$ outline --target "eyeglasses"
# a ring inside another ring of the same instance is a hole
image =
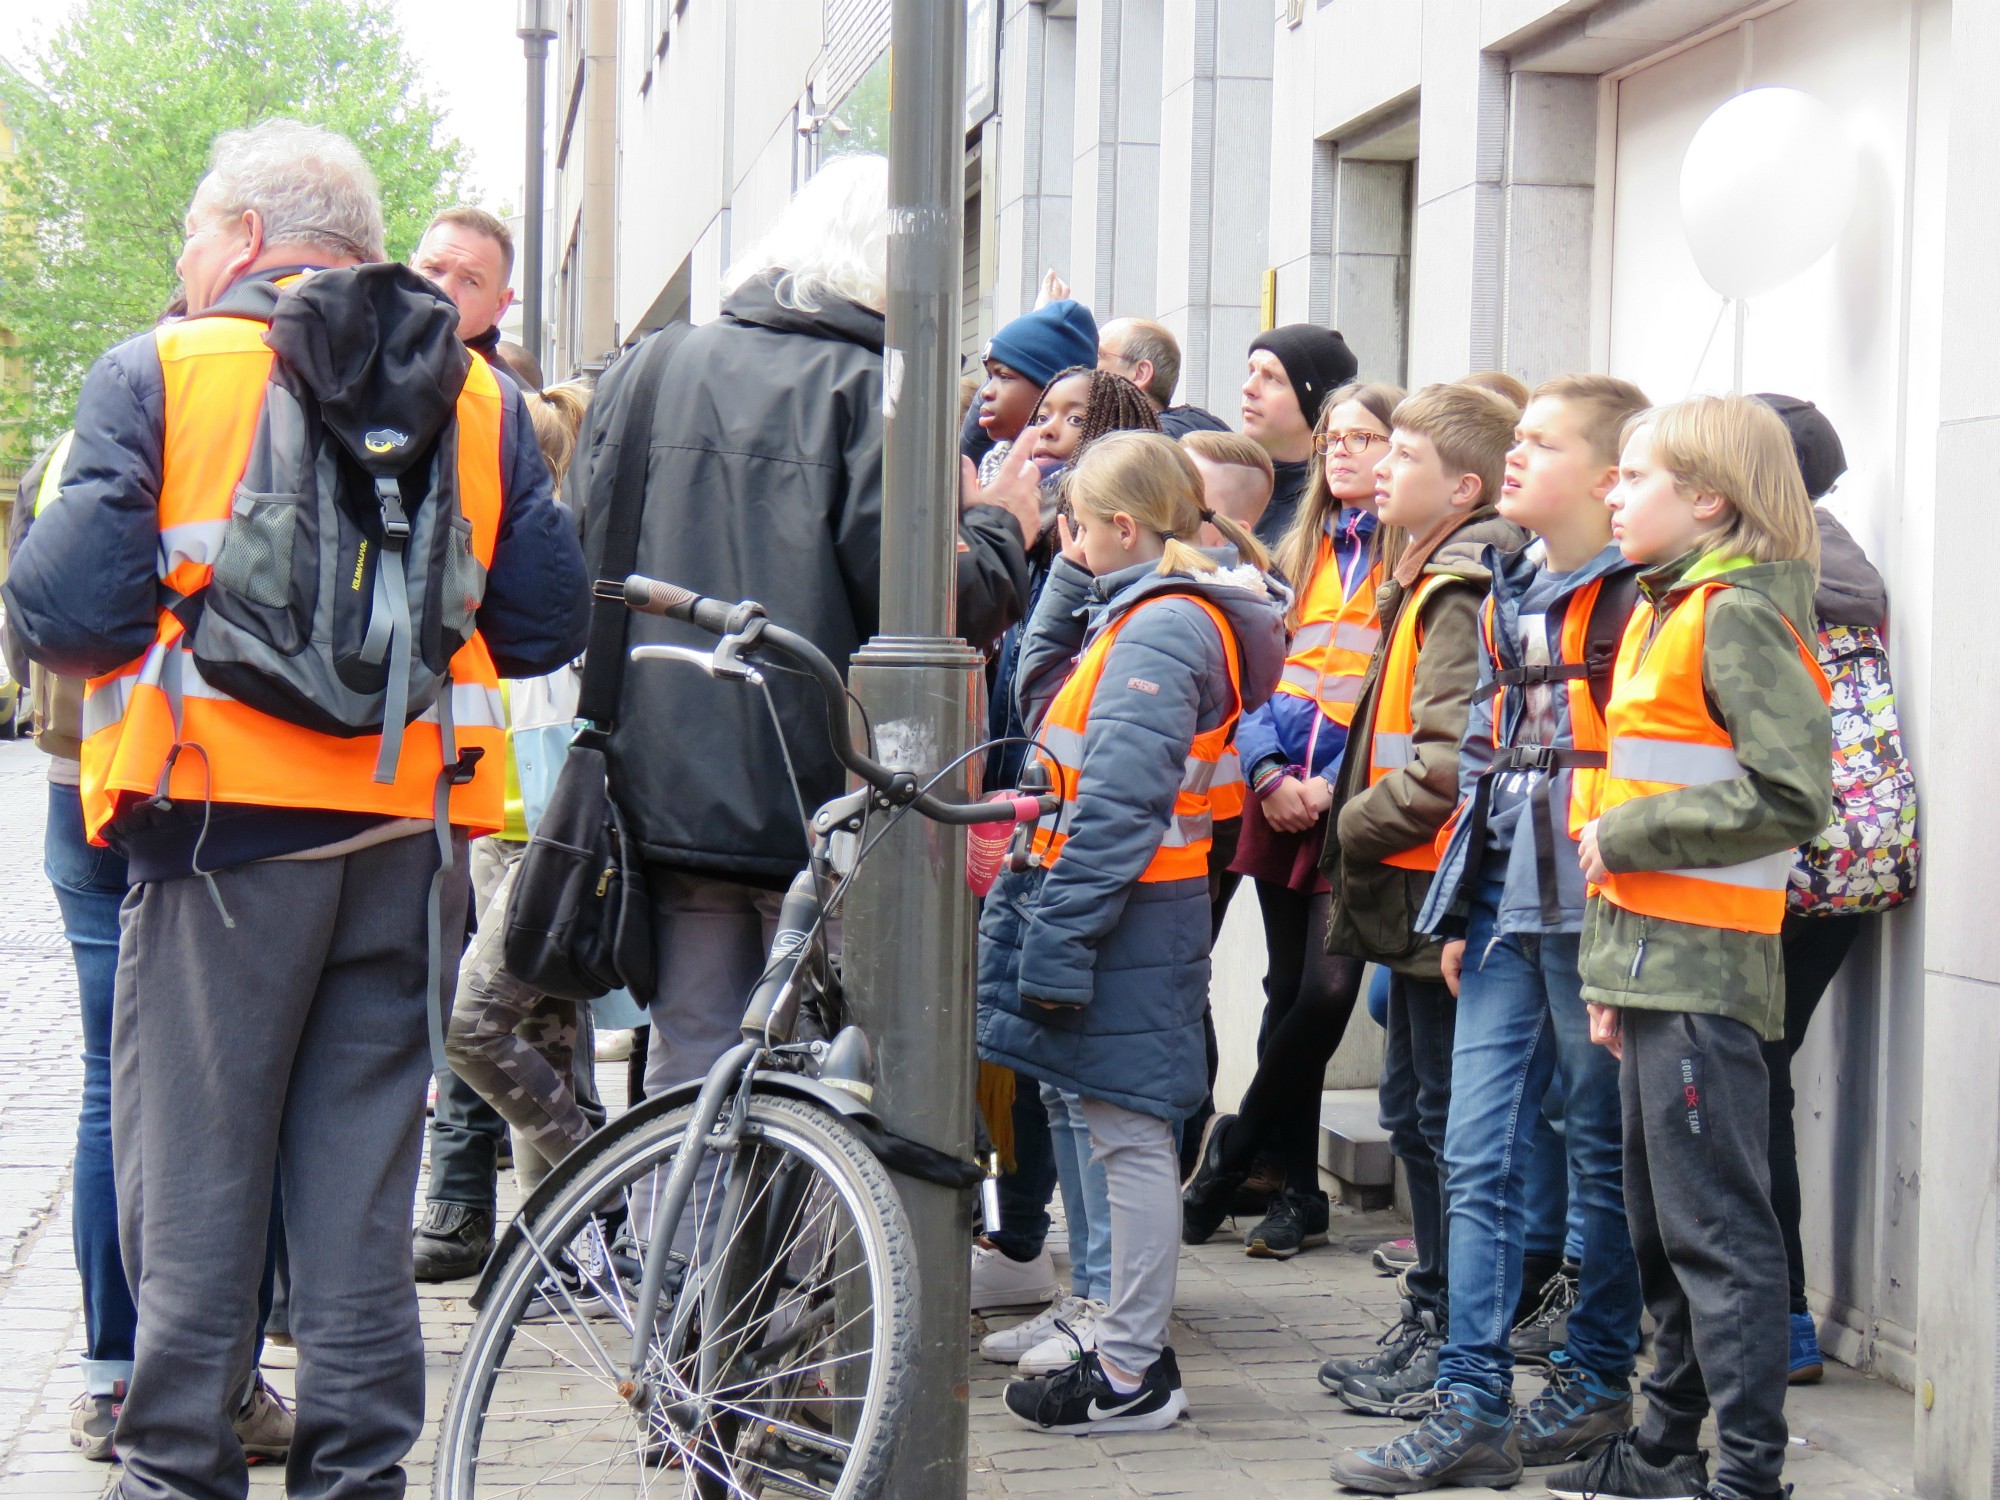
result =
[[[1351,456],[1364,455],[1373,444],[1387,441],[1383,434],[1365,429],[1353,429],[1320,434],[1314,438],[1314,452],[1322,457],[1332,450]]]

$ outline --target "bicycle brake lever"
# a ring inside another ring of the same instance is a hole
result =
[[[713,653],[703,652],[687,646],[660,644],[644,644],[631,648],[628,658],[634,661],[655,660],[672,660],[694,665],[713,678],[727,678],[761,684],[764,679],[754,665],[738,659],[728,648],[739,639],[731,636]]]

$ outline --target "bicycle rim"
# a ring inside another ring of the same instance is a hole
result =
[[[679,1151],[689,1111],[676,1110],[594,1163],[547,1209],[498,1274],[466,1346],[441,1427],[436,1469],[439,1500],[508,1500],[512,1497],[815,1497],[819,1500],[867,1500],[879,1489],[907,1407],[915,1333],[915,1271],[907,1224],[885,1170],[834,1114],[800,1099],[755,1096],[739,1143],[698,1186],[677,1237],[688,1294],[664,1297],[648,1345],[645,1374],[654,1399],[636,1405],[620,1392],[629,1370],[638,1266],[616,1259],[541,1297],[560,1245],[605,1246],[605,1209],[648,1223],[651,1198]]]

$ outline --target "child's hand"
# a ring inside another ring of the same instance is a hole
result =
[[[1462,977],[1464,957],[1467,946],[1465,939],[1447,941],[1443,946],[1441,954],[1442,977],[1453,997],[1459,997]]]
[[[1329,782],[1323,776],[1307,776],[1300,784],[1302,796],[1315,821],[1326,813],[1331,806],[1333,791]]]
[[[1082,541],[1072,528],[1068,516],[1058,513],[1058,524],[1061,556],[1078,568],[1088,570]]]
[[[1621,1060],[1623,1056],[1621,1014],[1619,1008],[1587,1002],[1590,1041],[1605,1046],[1614,1058]]]
[[[1287,774],[1263,799],[1261,807],[1265,820],[1278,832],[1293,834],[1306,832],[1314,825],[1318,816],[1309,803],[1302,782]]]
[[[1579,862],[1586,882],[1593,885],[1600,884],[1607,878],[1609,872],[1600,853],[1597,834],[1598,820],[1590,820],[1583,828],[1579,837]]]

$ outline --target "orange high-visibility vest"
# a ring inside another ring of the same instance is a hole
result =
[[[435,708],[407,726],[393,784],[374,780],[381,737],[336,738],[263,713],[222,692],[202,678],[180,620],[163,606],[154,643],[140,658],[86,684],[81,796],[88,835],[95,844],[125,805],[162,794],[178,799],[431,819],[442,762],[442,741]],[[247,468],[274,358],[262,322],[230,316],[191,319],[154,332],[164,379],[164,436],[158,509],[158,574],[164,588],[185,597],[206,587],[230,519],[235,489]],[[476,633],[451,661],[451,708],[458,747],[484,751],[469,781],[450,792],[450,822],[480,834],[503,826],[504,715],[494,663]],[[475,357],[457,402],[459,501],[473,529],[472,549],[482,567],[490,567],[501,514],[501,392],[486,361]]]
[[[1450,579],[1440,576],[1427,577],[1406,601],[1391,633],[1378,681],[1378,697],[1370,749],[1369,786],[1373,787],[1394,771],[1408,767],[1414,759],[1412,702],[1415,670],[1422,647],[1421,611],[1433,595]],[[1412,871],[1435,872],[1441,863],[1434,842],[1427,842],[1384,859],[1382,863]]]
[[[1208,614],[1221,636],[1235,706],[1221,725],[1194,736],[1173,811],[1159,849],[1138,879],[1148,883],[1207,877],[1215,809],[1212,794],[1219,763],[1240,717],[1240,676],[1234,632],[1219,608],[1188,593],[1146,599],[1103,631],[1087,648],[1050,707],[1040,733],[1040,759],[1049,772],[1054,793],[1063,797],[1063,806],[1034,832],[1034,847],[1045,865],[1055,864],[1068,837],[1062,830],[1074,815],[1078,797],[1087,724],[1095,694],[1117,635],[1140,611],[1166,597],[1189,598]]]
[[[1344,728],[1351,727],[1364,680],[1381,635],[1375,599],[1384,577],[1380,562],[1374,563],[1348,593],[1331,536],[1322,536],[1310,581],[1300,602],[1299,618],[1277,691],[1317,703],[1322,713]]]
[[[1745,774],[1727,729],[1716,723],[1708,710],[1703,675],[1707,603],[1713,594],[1732,585],[1715,579],[1695,586],[1652,631],[1656,615],[1650,603],[1635,611],[1621,646],[1614,693],[1608,707],[1609,767],[1603,778],[1601,813],[1635,800],[1687,787],[1730,780]],[[1742,864],[1718,868],[1611,873],[1595,890],[1614,905],[1634,913],[1705,927],[1770,934],[1779,933],[1786,908],[1786,889],[1797,851],[1788,848]],[[1828,702],[1832,695],[1815,653],[1788,623],[1803,661]]]
[[[1598,709],[1587,672],[1588,637],[1591,620],[1604,582],[1601,578],[1576,591],[1568,598],[1557,648],[1557,658],[1546,675],[1566,692],[1571,745],[1557,753],[1577,752],[1563,767],[1571,771],[1571,793],[1568,817],[1569,835],[1576,839],[1599,804],[1608,740],[1604,716]],[[1503,671],[1495,637],[1496,604],[1490,593],[1481,614],[1483,642],[1496,672]],[[1506,688],[1520,685],[1496,681],[1492,701],[1492,730],[1495,749],[1502,750]],[[1555,748],[1530,745],[1513,747],[1517,749]],[[1553,762],[1543,769],[1557,769]]]

